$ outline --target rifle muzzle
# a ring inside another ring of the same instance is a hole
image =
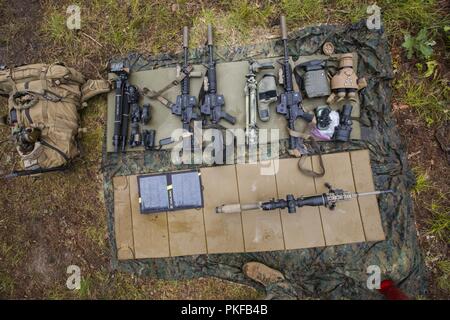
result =
[[[287,40],[287,32],[286,19],[284,15],[283,14],[280,18],[280,24],[282,40]]]
[[[183,46],[184,48],[188,48],[189,36],[189,30],[187,26],[186,25],[183,29]]]
[[[243,211],[251,210],[260,209],[260,203],[255,203],[251,204],[242,204],[244,205],[238,204],[234,204],[224,205],[217,207],[216,208],[216,213],[239,213]]]
[[[208,24],[208,30],[207,35],[208,45],[213,45],[213,34],[212,25],[210,24]]]

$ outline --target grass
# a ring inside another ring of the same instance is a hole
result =
[[[106,247],[106,242],[105,244],[107,234],[107,230],[106,226],[102,225],[91,225],[93,226],[89,226],[85,229],[86,235],[87,237],[99,247]]]
[[[266,26],[275,9],[274,5],[270,3],[264,5],[260,3],[250,2],[247,0],[234,0],[230,2],[231,6],[231,10],[228,14],[228,18],[230,26],[236,28],[241,34],[248,35],[253,28],[258,27],[262,27]]]
[[[441,273],[437,280],[437,284],[440,289],[446,291],[446,292],[450,292],[450,260],[444,260],[437,263],[438,268]]]
[[[416,178],[416,182],[415,185],[412,190],[413,195],[416,196],[420,195],[420,194],[429,190],[433,187],[432,183],[429,180],[429,176],[427,172],[423,169],[419,167],[412,168]]]
[[[119,1],[109,0],[96,0],[92,1],[75,1],[82,8],[81,17],[82,31],[76,33],[66,28],[65,8],[74,1],[62,1],[57,3],[49,1],[46,6],[44,23],[41,28],[44,34],[49,37],[54,47],[64,47],[68,49],[60,52],[65,59],[78,60],[88,55],[104,56],[107,51],[110,55],[122,55],[134,51],[154,53],[163,50],[171,50],[178,49],[182,26],[190,24],[188,8],[186,1],[179,1],[168,3],[161,1],[150,2],[141,0],[131,0],[126,4]],[[148,33],[152,34],[151,41],[147,38]]]
[[[346,22],[350,22],[354,23],[358,21],[367,17],[366,8],[374,2],[370,1],[358,1],[359,5],[355,5],[355,1],[351,0],[338,0],[333,2],[333,7],[337,8],[336,12],[331,15],[335,16],[340,20]]]
[[[450,208],[449,203],[448,194],[444,194],[443,192],[439,192],[437,197],[431,201],[431,203],[428,207],[429,212],[430,210],[431,216],[427,222],[428,226],[428,233],[436,236],[443,241],[450,244]]]
[[[427,28],[433,29],[445,26],[446,20],[442,18],[449,15],[441,5],[440,5],[438,1],[432,0],[405,0],[401,1],[395,0],[381,0],[378,5],[381,7],[387,31],[390,36],[395,38],[402,35],[397,31],[402,30],[417,31],[424,27]]]
[[[161,280],[140,278],[136,277],[132,274],[120,272],[110,272],[104,268],[84,276],[82,272],[81,288],[78,290],[69,290],[65,287],[65,283],[55,287],[45,293],[45,296],[51,299],[112,299],[131,300],[154,299],[218,299],[216,298],[237,300],[244,299],[259,299],[263,298],[261,293],[252,288],[244,286],[221,281],[211,278],[207,279],[203,278],[194,280]]]
[[[425,207],[430,213],[430,218],[426,221],[427,227],[427,233],[436,236],[444,242],[450,243],[450,208],[448,204],[449,203],[448,194],[441,191],[431,182],[427,171],[419,167],[414,167],[413,171],[416,177],[416,183],[412,190],[412,194],[416,201],[419,201],[422,194],[430,193],[434,195],[436,193],[437,195],[432,197],[431,203],[425,203]]]
[[[2,298],[13,297],[14,295],[15,284],[15,280],[9,273],[5,272],[0,272],[0,298]]]
[[[0,254],[2,258],[2,259],[7,260],[11,267],[17,267],[21,261],[24,256],[24,252],[16,245],[9,245],[3,242],[0,246]]]
[[[196,47],[203,46],[205,42],[208,23],[212,25],[214,29],[214,39],[215,45],[231,47],[249,43],[261,38],[261,34],[262,30],[267,31],[267,26],[276,9],[272,3],[258,2],[246,0],[233,0],[228,2],[224,2],[224,6],[227,11],[224,11],[217,8],[203,7],[199,12],[192,20],[191,41],[191,46]]]
[[[396,99],[413,108],[428,126],[436,126],[450,120],[450,114],[448,104],[450,100],[450,89],[447,84],[447,79],[435,77],[431,79],[427,78],[414,78],[409,74],[403,74],[402,77],[398,77],[394,83],[394,86],[397,91],[397,95]]]
[[[301,1],[291,0],[282,0],[280,4],[280,10],[286,17],[287,21],[291,25],[295,24],[296,26],[301,25],[306,25],[319,22],[325,22],[323,17],[324,9],[324,0],[305,0]]]
[[[47,22],[44,26],[45,32],[49,34],[55,41],[67,42],[73,40],[73,32],[69,31],[66,26],[66,16],[59,12],[60,11],[57,11],[50,13]]]

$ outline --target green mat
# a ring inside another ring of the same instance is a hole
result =
[[[236,117],[236,122],[233,126],[222,119],[219,124],[226,128],[245,129],[245,97],[244,90],[249,64],[247,60],[243,61],[217,63],[217,75],[218,93],[223,94],[225,98],[225,111]],[[158,100],[141,97],[140,104],[149,103],[151,106],[152,118],[148,125],[141,127],[144,129],[156,129],[156,141],[170,137],[173,131],[182,127],[181,118],[171,114],[171,111]],[[131,73],[129,80],[131,84],[136,85],[140,88],[146,87],[157,92],[176,78],[176,67],[165,67],[156,69],[136,72]],[[276,102],[270,105],[270,118],[269,122],[263,122],[258,119],[257,126],[262,129],[279,129],[279,139],[285,139],[289,137],[286,128],[287,123],[285,117],[275,112]],[[115,100],[115,93],[111,92],[108,96],[107,129],[107,152],[113,152],[113,146],[112,141],[114,126]],[[305,110],[311,112],[318,106],[326,104],[326,98],[319,98],[309,99],[304,97],[303,106]],[[277,75],[281,66],[277,62],[278,58],[260,59],[259,62],[273,62],[275,70],[268,71],[264,70],[257,75],[258,80],[265,74],[271,72]],[[203,77],[190,79],[191,95],[197,96],[203,81]],[[180,92],[180,86],[175,86],[163,93],[164,97],[173,103]],[[311,56],[300,57],[292,66],[315,59],[327,60],[331,58],[323,55],[309,55]],[[359,122],[355,121],[353,127],[351,139],[360,139],[360,127]],[[299,118],[296,122],[296,129],[302,132],[306,130],[307,123]],[[359,97],[353,104],[352,117],[359,118]],[[203,76],[206,70],[204,66],[196,64],[193,71],[201,72]],[[337,111],[342,108],[343,101],[330,106]],[[129,151],[143,151],[143,146],[134,148],[127,147]],[[337,58],[332,56],[330,64],[337,64]],[[357,57],[355,53],[354,67],[357,68]],[[173,145],[165,145],[163,149],[170,149]],[[278,86],[278,92],[282,92],[282,87]],[[294,80],[294,86],[297,91],[298,87]],[[114,74],[110,74],[110,78],[115,78]],[[129,128],[129,137],[132,128]]]

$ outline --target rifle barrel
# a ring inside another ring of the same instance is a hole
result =
[[[214,55],[213,46],[209,44],[209,58],[208,77],[208,90],[210,94],[216,94],[217,90],[216,89],[216,73],[215,64],[213,56]]]
[[[388,193],[393,193],[393,190],[380,190],[382,191],[377,190],[377,191],[366,192],[358,193],[353,193],[352,196],[357,197],[368,196],[372,195],[376,195]]]
[[[260,209],[260,207],[261,203],[253,203],[249,204],[229,204],[216,207],[216,213],[238,213],[244,211],[259,209]]]
[[[306,196],[302,196],[298,198],[294,198],[292,195],[288,195],[286,199],[271,200],[266,202],[262,202],[246,204],[229,204],[216,207],[216,213],[236,213],[249,210],[261,209],[264,210],[271,210],[283,208],[288,208],[290,213],[295,213],[295,207],[312,206],[325,206],[329,205],[326,200],[327,194],[318,194],[320,195]],[[351,193],[352,198],[365,196],[376,195],[388,193],[393,193],[393,190],[385,190],[381,191],[375,191],[359,193]],[[343,198],[339,201],[350,200],[351,198]],[[293,208],[292,210],[291,205]]]
[[[208,46],[213,46],[213,34],[212,25],[210,24],[209,23],[207,27],[208,33]]]

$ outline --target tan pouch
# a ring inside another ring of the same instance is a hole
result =
[[[109,81],[100,79],[101,80],[89,80],[83,85],[81,89],[82,95],[82,102],[85,102],[95,96],[100,94],[107,93],[112,89],[111,83]]]
[[[42,71],[46,69],[47,64],[32,64],[9,69],[7,69],[0,71],[0,87],[4,83],[12,80],[16,83],[18,83],[30,81],[40,79]]]
[[[37,142],[35,144],[32,152],[25,154],[21,152],[19,147],[16,148],[17,151],[22,160],[24,170],[32,170],[37,169],[41,167],[43,163],[47,162],[47,157],[45,153],[44,146],[41,145],[41,143]]]
[[[84,76],[79,72],[72,68],[69,68],[60,63],[56,63],[58,64],[53,64],[49,66],[46,74],[46,78],[51,81],[56,81],[62,83],[65,81],[69,82],[75,82],[82,85],[86,82]]]

